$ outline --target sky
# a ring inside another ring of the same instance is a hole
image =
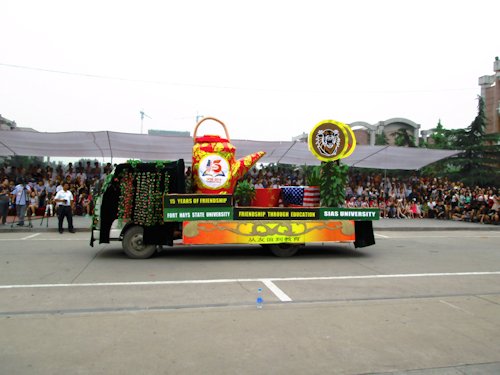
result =
[[[231,138],[285,141],[310,130],[321,120],[331,119],[347,123],[362,121],[372,124],[396,117],[407,118],[427,129],[435,127],[439,119],[447,129],[468,127],[477,113],[478,77],[493,74],[493,61],[500,53],[498,17],[500,2],[496,0],[458,1],[440,0],[411,2],[398,0],[358,1],[283,0],[225,1],[216,0],[150,1],[88,0],[84,2],[69,1],[8,0],[0,2],[0,114],[22,126],[45,132],[108,130],[133,133],[141,133],[141,110],[148,115],[142,123],[143,133],[148,129],[194,131],[197,116],[214,116],[226,124]],[[210,134],[222,130],[217,123],[205,121],[197,134]]]

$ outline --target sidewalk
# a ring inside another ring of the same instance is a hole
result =
[[[500,225],[483,224],[477,223],[464,222],[449,220],[425,219],[391,219],[385,218],[377,221],[373,221],[373,226],[375,230],[388,231],[409,231],[413,230],[418,231],[424,231],[471,230],[500,231]]]
[[[500,225],[459,222],[448,220],[422,219],[381,219],[377,221],[373,221],[373,226],[375,230],[386,231],[424,231],[471,230],[500,231]],[[17,232],[57,232],[58,228],[58,221],[57,217],[42,218],[41,216],[36,216],[31,219],[32,227],[29,227],[29,222],[26,217],[24,227],[12,226],[14,218],[9,216],[6,225],[0,225],[0,233]],[[90,231],[91,221],[91,217],[73,216],[73,224],[76,231],[81,232]],[[63,225],[64,230],[67,231],[67,222],[65,218]]]
[[[37,216],[31,217],[31,227],[29,226],[30,222],[27,216],[24,222],[24,226],[22,227],[17,226],[17,221],[13,222],[18,217],[8,216],[6,225],[0,225],[0,233],[25,232],[58,232],[58,220],[57,216],[52,217],[48,217]],[[76,232],[90,232],[91,221],[91,217],[73,216],[73,225]],[[68,230],[68,224],[66,219],[63,220],[63,228],[66,233]]]

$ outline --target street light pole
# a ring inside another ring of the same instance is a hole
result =
[[[152,119],[151,117],[144,112],[144,110],[142,110],[140,111],[141,119],[141,125],[140,134],[144,133],[143,132],[143,121],[145,117],[150,118],[148,119]]]

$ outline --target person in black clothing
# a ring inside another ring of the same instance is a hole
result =
[[[6,224],[9,207],[10,197],[10,192],[8,182],[8,180],[5,180],[0,186],[0,217],[1,223],[2,225]]]
[[[446,217],[446,209],[444,204],[443,201],[438,201],[434,209],[434,214],[435,218],[440,219],[445,219]]]
[[[413,188],[411,193],[408,195],[407,200],[411,202],[415,200],[419,200],[420,198],[419,193],[418,195],[417,189]]]

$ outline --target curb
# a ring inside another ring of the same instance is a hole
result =
[[[476,227],[462,227],[464,228],[456,227],[386,227],[373,227],[374,231],[393,231],[397,232],[414,231],[422,232],[427,231],[437,232],[438,231],[465,231],[469,230],[474,231],[500,231],[500,226],[496,225],[479,225]]]
[[[45,218],[42,222],[42,217],[34,217],[30,219],[26,218],[24,222],[24,226],[20,227],[16,225],[17,221],[13,221],[12,217],[8,217],[6,224],[0,224],[0,233],[25,233],[30,232],[34,233],[41,232],[58,232],[58,221],[57,217]],[[73,220],[74,231],[79,232],[90,232],[91,220],[81,217],[75,217],[74,215]],[[63,225],[64,232],[68,232],[68,224],[65,218]]]
[[[410,231],[421,232],[454,231],[462,231],[466,230],[477,231],[500,231],[500,226],[496,225],[479,225],[473,227],[471,226],[463,227],[457,226],[435,227],[413,227],[409,226],[401,227],[392,227],[374,226],[373,228],[374,232],[381,231],[406,232]],[[9,223],[4,225],[0,225],[0,234],[3,233],[47,232],[58,232],[58,228],[50,227],[39,227],[35,226],[31,227],[26,226],[22,227],[12,227]],[[91,232],[91,228],[82,228],[74,227],[75,232]],[[68,230],[65,222],[64,231]]]
[[[426,232],[449,231],[500,231],[500,225],[485,224],[465,222],[447,221],[435,221],[431,219],[424,219],[423,221],[397,220],[383,220],[373,221],[373,226],[374,232],[384,231],[403,232]],[[34,217],[31,221],[32,226],[29,228],[30,221],[26,219],[24,227],[17,227],[14,222],[13,226],[12,217],[9,217],[6,224],[0,226],[0,233],[17,233],[58,232],[58,219],[55,217],[41,221],[42,217]],[[73,216],[73,225],[76,232],[91,232],[91,219],[79,216]],[[67,221],[65,220],[63,224],[64,231],[67,231]]]
[[[35,233],[50,232],[58,233],[58,228],[39,228],[33,227],[31,228],[27,226],[21,227],[17,227],[11,228],[10,225],[3,225],[5,226],[0,226],[0,234],[3,233],[22,233],[31,232]],[[74,228],[75,233],[76,232],[89,232],[90,234],[90,228]],[[64,226],[64,233],[68,232],[68,228]]]

